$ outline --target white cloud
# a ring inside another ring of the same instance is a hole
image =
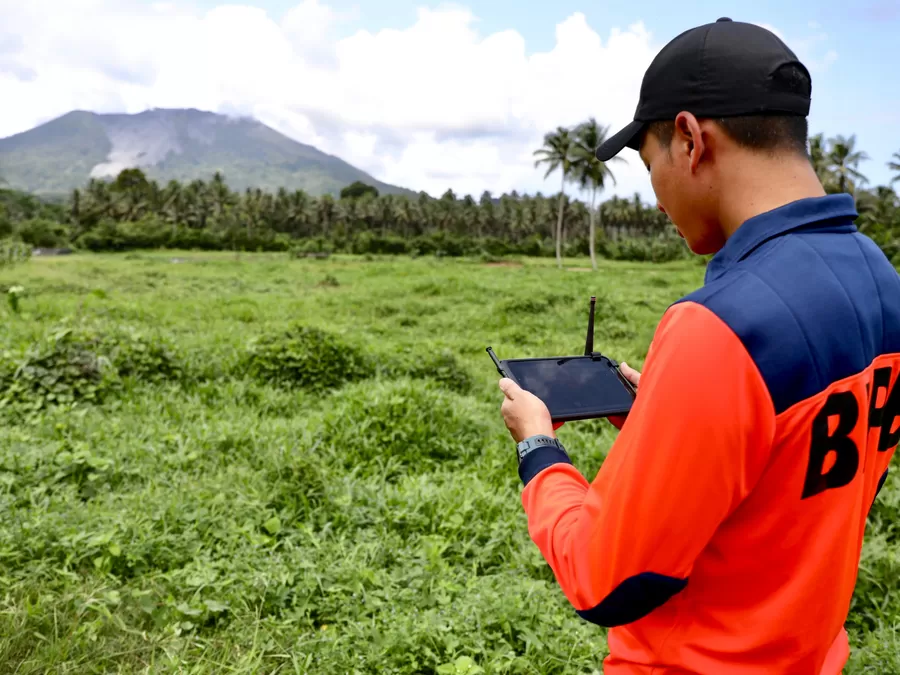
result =
[[[334,66],[335,48],[331,29],[344,22],[358,18],[358,11],[338,12],[316,0],[307,0],[288,10],[281,22],[281,27],[295,51],[309,61],[316,62],[324,66]]]
[[[542,170],[534,168],[532,155],[546,131],[594,116],[614,132],[632,118],[644,71],[662,44],[639,23],[600,34],[577,12],[555,27],[556,44],[550,51],[531,53],[524,38],[513,29],[483,36],[477,29],[478,21],[469,9],[457,5],[419,10],[413,24],[375,32],[363,30],[337,38],[349,19],[364,19],[356,12],[342,15],[320,0],[304,0],[279,18],[251,4],[222,5],[205,13],[177,1],[138,4],[137,0],[0,0],[0,101],[16,101],[0,117],[0,137],[21,131],[73,109],[138,112],[149,107],[186,107],[251,114],[280,131],[367,170],[381,180],[438,195],[451,187],[457,194],[510,191],[556,193],[559,188],[557,175],[544,180]],[[628,196],[639,190],[647,201],[653,198],[646,172],[633,152],[624,152],[629,163],[614,165],[618,186],[607,190]]]
[[[658,47],[640,24],[601,37],[576,13],[556,27],[557,45],[549,52],[529,54],[523,36],[512,30],[482,36],[476,31],[477,20],[467,8],[456,6],[420,10],[414,24],[376,32],[361,30],[337,40],[331,35],[344,21],[358,16],[338,13],[319,0],[305,0],[279,18],[251,5],[222,5],[204,14],[174,1],[143,5],[126,0],[31,0],[27,3],[0,0],[5,25],[0,31],[0,99],[17,103],[0,117],[0,137],[19,132],[73,109],[136,112],[151,107],[187,107],[251,114],[300,141],[337,155],[386,181],[439,195],[450,186],[458,193],[558,190],[556,176],[544,183],[542,171],[534,168],[532,154],[546,131],[562,124],[574,124],[591,115],[615,128],[627,122],[633,112],[643,72]],[[621,192],[640,190],[651,199],[645,172],[635,162],[633,167],[617,166]]]
[[[837,52],[833,49],[828,49],[821,57],[817,56],[817,48],[828,43],[829,35],[821,30],[821,26],[815,21],[808,21],[808,28],[816,33],[802,36],[785,36],[782,32],[772,25],[760,22],[758,25],[767,29],[776,34],[781,40],[785,42],[788,46],[807,67],[812,76],[827,70],[838,58]]]

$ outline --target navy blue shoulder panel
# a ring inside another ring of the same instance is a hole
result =
[[[679,301],[703,304],[725,322],[741,340],[765,379],[777,414],[827,388],[832,383],[862,371],[880,354],[900,353],[900,277],[881,250],[869,238],[856,231],[825,229],[795,232],[769,240],[711,282]]]

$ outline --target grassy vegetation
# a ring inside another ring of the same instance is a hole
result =
[[[606,648],[604,632],[576,617],[528,536],[511,442],[500,418],[497,376],[484,350],[490,343],[501,357],[580,352],[590,296],[598,295],[596,346],[640,368],[657,319],[669,303],[702,283],[703,268],[694,261],[655,265],[601,261],[598,273],[558,272],[550,259],[503,266],[435,258],[294,260],[283,254],[167,253],[37,259],[0,271],[0,291],[18,286],[0,329],[6,350],[0,364],[0,669],[3,673],[599,673]],[[874,511],[849,627],[854,650],[847,673],[900,672],[899,486],[892,476]],[[592,479],[616,435],[609,424],[584,421],[560,431],[579,468]]]

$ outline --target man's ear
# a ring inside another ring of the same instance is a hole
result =
[[[691,171],[695,173],[706,150],[704,135],[697,119],[691,112],[681,111],[675,119],[675,136],[674,143],[680,153],[688,155]]]

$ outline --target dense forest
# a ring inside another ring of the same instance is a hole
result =
[[[207,181],[158,185],[138,169],[126,169],[113,181],[93,180],[61,202],[50,203],[10,190],[0,190],[0,237],[35,247],[117,251],[154,248],[291,251],[296,255],[320,255],[333,252],[497,257],[507,255],[557,256],[588,255],[622,259],[664,261],[690,255],[665,216],[635,195],[631,200],[615,196],[598,203],[597,198],[615,179],[615,163],[601,164],[592,151],[604,140],[607,129],[590,120],[573,128],[560,128],[546,135],[543,147],[535,151],[535,166],[559,177],[561,190],[556,195],[521,195],[515,192],[496,197],[490,194],[458,196],[450,189],[438,199],[422,193],[413,198],[379,194],[375,188],[358,182],[346,187],[337,198],[327,195],[315,198],[301,191],[233,191],[219,172]],[[827,191],[854,193],[860,214],[857,224],[900,265],[900,200],[892,185],[900,179],[900,151],[888,165],[897,174],[891,185],[868,188],[862,165],[869,157],[855,146],[855,136],[826,139],[820,134],[810,139],[810,158]],[[592,198],[587,203],[567,195],[567,185],[575,184]]]

